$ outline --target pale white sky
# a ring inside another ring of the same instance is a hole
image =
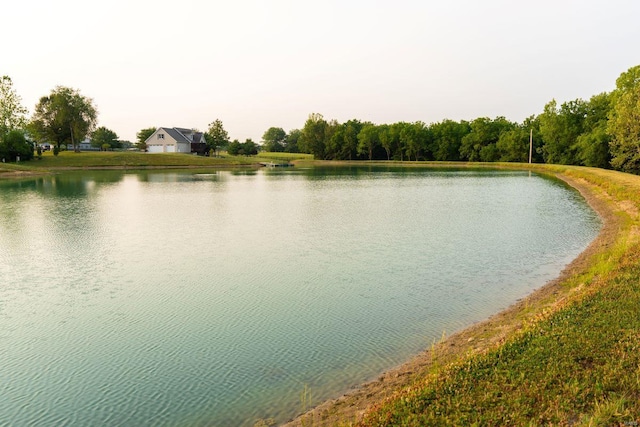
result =
[[[261,140],[262,133],[273,125],[288,130],[302,127],[309,113],[316,112],[341,122],[354,118],[379,123],[421,120],[429,124],[447,118],[458,120],[502,115],[515,122],[542,111],[544,104],[554,98],[561,102],[612,90],[620,73],[640,63],[640,3],[636,0],[543,0],[523,2],[508,0],[388,0],[326,0],[322,1],[260,0],[115,0],[96,2],[81,0],[21,0],[2,5],[0,75],[8,75],[30,113],[41,96],[48,95],[57,84],[72,87],[94,100],[99,112],[99,124],[115,131],[121,139],[134,141],[137,130],[154,126],[206,128],[214,119],[221,119],[231,138]]]

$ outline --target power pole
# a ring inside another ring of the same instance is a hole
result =
[[[532,162],[532,129],[530,129],[530,141],[529,160],[529,164],[533,163]]]

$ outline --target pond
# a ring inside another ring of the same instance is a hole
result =
[[[521,171],[339,168],[208,172],[81,172],[0,183],[0,414],[9,425],[55,425],[252,426],[260,417],[285,422],[306,406],[333,397],[405,361],[437,340],[503,309],[558,275],[562,268],[585,249],[601,228],[600,220],[575,190],[556,180]],[[304,389],[310,393],[309,403],[300,399]]]

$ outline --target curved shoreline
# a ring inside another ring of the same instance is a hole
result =
[[[580,287],[574,288],[563,286],[569,279],[587,270],[593,261],[594,257],[612,246],[621,228],[621,218],[615,214],[613,205],[605,200],[604,196],[596,194],[596,185],[568,175],[565,171],[556,172],[535,167],[532,170],[557,177],[578,191],[601,219],[602,227],[599,233],[586,249],[564,268],[558,277],[552,280],[506,309],[491,316],[483,321],[473,324],[457,332],[402,364],[383,373],[378,378],[365,383],[335,399],[326,401],[283,425],[290,427],[306,425],[321,426],[360,420],[370,407],[385,400],[428,375],[433,367],[449,364],[457,360],[485,352],[504,342],[506,338],[521,329],[523,324],[543,311],[552,309],[574,292],[579,291]]]

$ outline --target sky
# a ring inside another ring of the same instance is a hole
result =
[[[59,85],[74,88],[93,101],[99,112],[98,124],[116,132],[121,139],[135,142],[138,130],[150,127],[183,127],[204,130],[215,120],[220,118],[231,139],[260,141],[268,127],[281,127],[286,131],[302,127],[310,113],[319,113],[329,120],[364,119],[378,124],[402,121],[432,123],[447,119],[458,120],[502,116],[517,122],[542,111],[545,104],[555,98],[559,103],[614,90],[616,77],[631,67],[640,64],[640,3],[636,0],[540,0],[536,1],[478,0],[325,0],[321,2],[302,0],[117,0],[90,2],[83,0],[19,0],[3,5],[0,26],[0,75],[8,75],[24,106],[32,113],[37,102]]]

